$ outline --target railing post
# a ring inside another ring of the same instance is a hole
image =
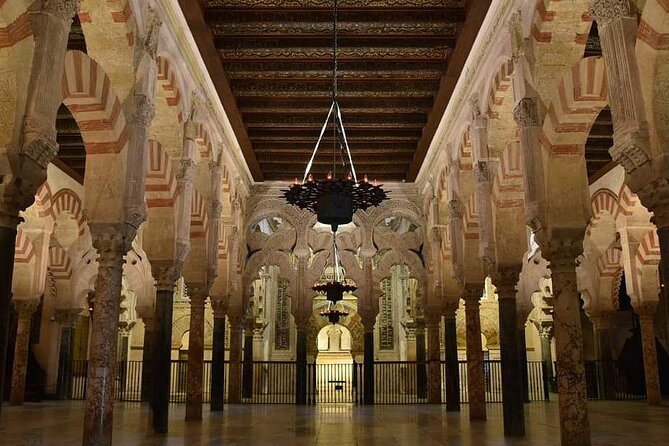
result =
[[[548,364],[543,361],[539,364],[541,364],[542,373],[542,377],[544,396],[544,401],[549,401],[550,399],[549,395],[550,393],[550,387],[548,369]]]

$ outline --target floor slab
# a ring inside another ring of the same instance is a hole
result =
[[[444,445],[480,446],[485,445],[560,445],[556,403],[530,403],[525,406],[528,436],[524,439],[504,439],[503,434],[501,404],[488,405],[488,422],[469,422],[465,404],[461,413],[448,413],[443,406],[433,405],[378,406],[326,405],[300,407],[289,405],[248,405],[226,406],[224,413],[209,413],[206,405],[203,422],[183,422],[184,405],[174,405],[171,410],[170,433],[166,436],[153,436],[148,428],[149,413],[146,406],[135,403],[116,403],[114,444],[155,446],[162,445],[334,445],[347,446]],[[80,402],[58,402],[29,403],[22,407],[4,407],[0,424],[0,446],[61,446],[80,445],[84,404]],[[650,407],[642,402],[590,402],[593,444],[605,446],[626,446],[639,443],[647,446],[666,445],[669,437],[669,407]]]

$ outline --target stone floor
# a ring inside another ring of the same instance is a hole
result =
[[[465,404],[461,414],[447,413],[442,406],[425,405],[383,406],[368,407],[345,405],[306,407],[271,405],[249,405],[227,406],[224,413],[210,414],[206,407],[203,423],[183,421],[184,405],[173,406],[170,435],[162,437],[152,436],[148,431],[148,411],[146,406],[130,403],[118,403],[115,408],[114,445],[345,445],[387,446],[398,445],[539,445],[546,446],[559,444],[556,403],[534,403],[526,405],[528,436],[522,440],[505,440],[503,436],[501,404],[488,405],[488,422],[469,423]],[[0,445],[16,446],[81,445],[83,402],[46,402],[18,407],[4,406],[0,423]],[[651,445],[667,445],[669,436],[669,406],[650,408],[642,402],[591,402],[592,444],[606,446]]]

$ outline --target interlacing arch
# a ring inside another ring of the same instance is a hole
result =
[[[54,195],[52,200],[53,206],[53,216],[56,220],[63,213],[68,213],[76,220],[80,236],[83,235],[86,229],[86,223],[83,211],[83,205],[81,199],[75,192],[70,189],[61,189]]]
[[[191,217],[190,234],[191,238],[206,238],[208,231],[208,211],[206,202],[198,191],[194,189],[193,192],[193,198],[191,204]]]
[[[146,203],[149,208],[174,207],[176,202],[177,190],[177,182],[174,167],[170,156],[162,147],[160,143],[154,140],[150,140],[148,146],[148,154],[147,173],[145,189],[146,191]]]
[[[33,244],[30,238],[26,233],[20,226],[17,231],[16,242],[15,254],[14,259],[15,264],[29,264],[34,261],[36,256],[36,252]]]
[[[660,254],[659,240],[658,238],[656,229],[652,227],[644,236],[641,240],[634,259],[641,265],[659,265],[661,259]]]
[[[69,280],[72,276],[72,263],[68,254],[62,247],[56,246],[51,246],[49,249],[49,262],[48,260],[49,270],[55,280]]]
[[[158,56],[156,59],[156,63],[158,68],[157,77],[157,81],[164,93],[165,100],[168,106],[182,108],[181,97],[181,91],[179,77],[173,68],[168,57],[164,56]]]
[[[522,170],[521,150],[518,143],[511,143],[502,153],[499,162],[498,171],[493,183],[492,196],[493,203],[496,208],[523,208],[524,202],[524,188]]]

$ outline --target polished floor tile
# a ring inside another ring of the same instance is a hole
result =
[[[170,434],[166,436],[153,436],[148,428],[148,411],[147,406],[133,403],[117,403],[115,410],[114,445],[168,445],[297,445],[340,446],[451,445],[474,446],[491,445],[560,445],[556,402],[526,404],[527,437],[523,439],[504,439],[503,434],[501,404],[488,405],[488,421],[469,423],[465,404],[461,413],[447,413],[444,407],[429,405],[380,406],[324,405],[302,407],[283,405],[248,405],[226,406],[224,413],[209,413],[206,407],[203,422],[183,422],[184,405],[172,405]],[[4,407],[0,421],[0,446],[68,446],[81,444],[81,430],[84,406],[82,402],[27,403],[24,407]],[[591,402],[590,409],[594,445],[609,446],[625,446],[639,444],[647,446],[666,445],[669,437],[669,407],[649,407],[642,402]]]

